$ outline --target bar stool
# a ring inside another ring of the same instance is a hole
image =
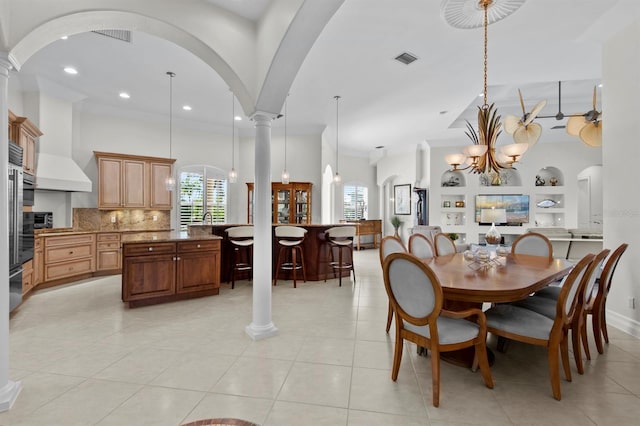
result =
[[[356,226],[339,226],[327,229],[325,233],[325,238],[328,244],[329,244],[330,260],[329,264],[333,271],[335,279],[336,270],[339,270],[339,284],[341,287],[342,271],[343,269],[347,269],[353,272],[354,285],[356,280],[354,267],[353,264],[353,242],[356,235]],[[349,255],[349,262],[344,261],[343,251],[348,249]],[[334,256],[334,248],[337,248],[338,254],[338,260],[336,263]]]
[[[273,286],[277,284],[278,277],[280,270],[292,271],[293,275],[294,288],[296,288],[297,276],[297,270],[302,269],[304,282],[306,282],[306,274],[302,246],[307,230],[297,226],[279,226],[275,228],[275,236],[280,247],[279,250],[276,265],[276,272]],[[300,260],[299,263],[297,257],[299,251]]]
[[[233,259],[231,263],[230,262],[232,289],[234,288],[235,284],[236,275],[238,271],[248,271],[250,280],[252,276],[253,266],[252,258],[253,238],[253,226],[238,226],[226,229],[229,240],[233,248]]]

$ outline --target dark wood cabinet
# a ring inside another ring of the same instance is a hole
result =
[[[187,298],[218,294],[220,283],[220,240],[192,240],[194,241],[149,243],[145,242],[123,244],[122,300],[132,307],[165,302]]]
[[[220,241],[200,241],[198,242],[184,242],[178,243],[177,282],[177,293],[200,291],[219,287],[220,267]]]
[[[308,182],[292,182],[288,184],[284,184],[279,182],[272,182],[271,186],[272,212],[272,223],[291,224],[310,224],[312,212],[311,209],[312,187],[312,183]],[[248,223],[253,223],[254,205],[254,183],[247,183],[248,190],[247,209],[248,215],[247,219]]]

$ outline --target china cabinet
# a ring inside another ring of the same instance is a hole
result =
[[[272,223],[295,224],[311,224],[311,205],[312,183],[306,182],[293,182],[286,184],[278,182],[271,183],[272,211]],[[247,219],[248,223],[253,223],[254,205],[254,183],[247,183],[248,190],[247,207],[248,216]]]

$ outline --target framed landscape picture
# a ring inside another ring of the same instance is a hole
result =
[[[394,185],[394,214],[399,215],[411,215],[411,184],[403,184],[401,185]]]

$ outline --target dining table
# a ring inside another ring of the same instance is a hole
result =
[[[570,273],[574,265],[566,259],[531,255],[510,253],[505,256],[493,255],[481,262],[474,260],[466,260],[464,252],[423,259],[421,260],[433,270],[439,281],[443,291],[444,300],[443,309],[456,311],[472,308],[481,308],[483,303],[506,303],[524,299],[533,293],[561,279]],[[455,351],[442,354],[442,359],[458,365],[470,367],[473,362],[474,348],[469,350]],[[489,356],[491,363],[494,355],[489,352]]]

